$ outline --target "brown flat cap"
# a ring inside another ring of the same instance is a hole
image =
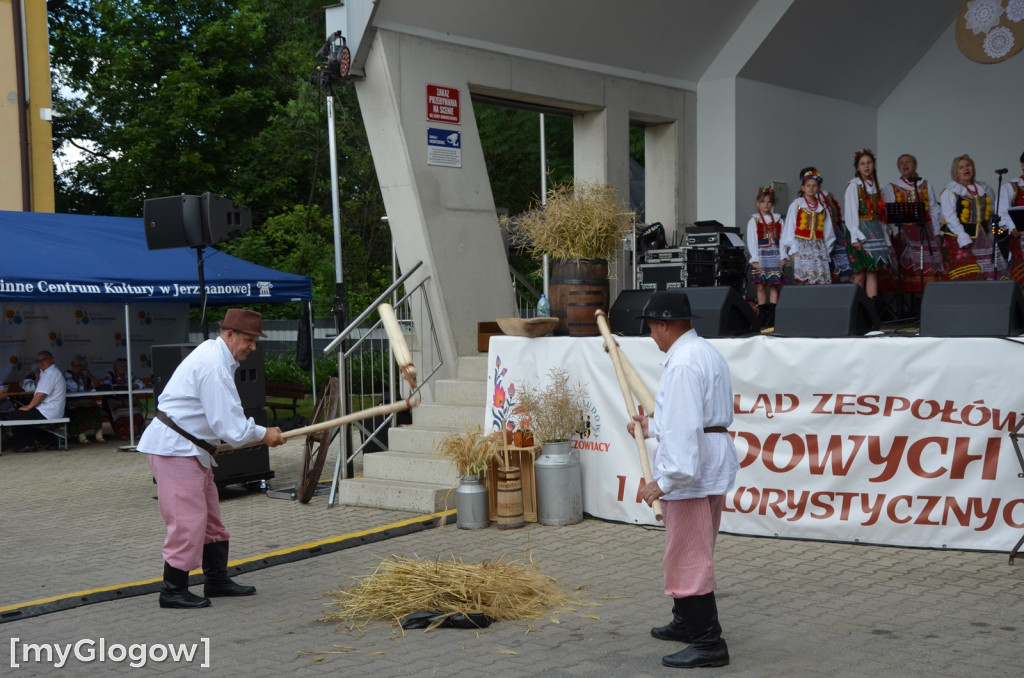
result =
[[[228,310],[223,320],[219,323],[221,328],[254,335],[261,337],[266,338],[266,334],[262,332],[262,317],[260,313],[251,310],[243,309],[233,308]]]

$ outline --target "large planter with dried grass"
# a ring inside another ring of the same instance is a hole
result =
[[[558,185],[548,192],[545,206],[538,206],[517,218],[518,226],[527,237],[529,250],[536,255],[548,255],[551,260],[550,295],[553,316],[560,321],[553,333],[574,336],[595,336],[599,334],[594,314],[597,309],[609,311],[609,262],[621,249],[622,241],[633,229],[633,215],[624,201],[618,199],[614,188],[606,184],[577,182]]]
[[[587,396],[586,388],[580,384],[570,385],[568,371],[553,367],[548,373],[548,382],[543,388],[527,383],[519,391],[519,410],[529,416],[535,437],[542,442],[541,454],[534,464],[536,482],[538,521],[542,525],[562,526],[581,522],[583,518],[582,489],[582,475],[578,450],[571,449],[570,440],[574,434],[586,435],[586,422],[583,412],[583,404]]]
[[[455,490],[457,517],[457,526],[462,529],[481,529],[489,527],[489,506],[488,489],[483,479],[492,460],[496,460],[503,441],[503,433],[484,434],[479,426],[475,431],[466,430],[463,434],[451,434],[438,444],[437,453],[451,459],[460,476],[460,483]]]

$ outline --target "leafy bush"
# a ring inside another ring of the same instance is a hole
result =
[[[382,392],[388,389],[389,376],[386,370],[387,353],[379,350],[369,350],[351,357],[347,379],[350,392],[365,394]],[[293,353],[286,354],[267,354],[265,360],[265,379],[273,381],[288,381],[302,383],[308,388],[312,389],[312,379],[310,374],[299,367]],[[329,378],[338,376],[337,353],[329,356],[316,355],[314,363],[318,390]]]

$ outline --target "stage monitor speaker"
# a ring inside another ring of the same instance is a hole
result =
[[[786,286],[781,292],[775,315],[775,332],[780,335],[798,337],[840,337],[859,336],[878,329],[880,324],[877,314],[871,301],[859,286],[852,284],[834,285],[800,285]]]
[[[639,290],[623,290],[612,305],[609,312],[609,325],[612,333],[625,336],[646,336],[651,333],[644,320],[636,318],[643,310],[648,300],[655,290],[643,289]]]
[[[148,249],[159,249],[213,245],[241,235],[252,228],[251,211],[247,206],[237,204],[225,197],[209,193],[198,195],[183,195],[149,199],[144,201],[144,222]]]
[[[143,214],[147,247],[151,250],[171,248],[190,247],[204,244],[202,206],[202,198],[196,195],[180,195],[144,200],[144,216]]]
[[[931,282],[925,288],[921,303],[920,336],[941,337],[982,336],[1017,336],[1024,333],[1024,298],[1015,280],[998,281]]]
[[[753,310],[736,290],[730,287],[690,287],[680,290],[686,292],[694,317],[692,322],[699,335],[706,338],[743,336],[759,331],[759,323]],[[613,333],[628,336],[646,336],[651,333],[645,321],[635,319],[643,310],[654,290],[624,290],[612,305],[609,315],[610,327]]]
[[[734,337],[744,336],[759,332],[760,325],[754,311],[737,290],[731,287],[717,286],[715,287],[689,287],[684,290],[688,296],[693,316],[692,324],[700,336],[707,338]]]

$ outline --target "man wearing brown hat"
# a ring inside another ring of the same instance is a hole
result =
[[[199,345],[177,367],[158,398],[157,417],[139,439],[138,450],[147,454],[150,467],[157,483],[159,508],[168,530],[163,547],[164,577],[159,600],[161,608],[194,608],[210,606],[209,597],[254,595],[255,587],[238,585],[229,578],[227,571],[229,534],[221,521],[218,493],[212,468],[216,464],[212,454],[222,440],[235,448],[264,443],[273,447],[285,442],[279,427],[264,428],[245,416],[234,380],[234,371],[255,348],[259,337],[263,337],[260,313],[243,309],[229,309],[220,325],[220,335]],[[205,576],[204,598],[188,591],[188,573],[201,565]]]
[[[653,468],[653,480],[640,491],[648,505],[657,499],[662,502],[666,539],[663,567],[665,593],[673,598],[673,617],[667,626],[651,628],[651,635],[657,639],[687,643],[688,647],[662,658],[663,665],[680,668],[726,666],[730,658],[718,619],[713,558],[723,505],[723,495],[732,488],[738,468],[735,447],[727,428],[733,421],[733,393],[728,365],[720,353],[692,329],[690,305],[686,293],[677,289],[653,293],[639,319],[646,319],[657,347],[666,354],[652,419],[637,414],[627,428],[632,436],[635,425],[641,426],[644,436],[658,439]]]

